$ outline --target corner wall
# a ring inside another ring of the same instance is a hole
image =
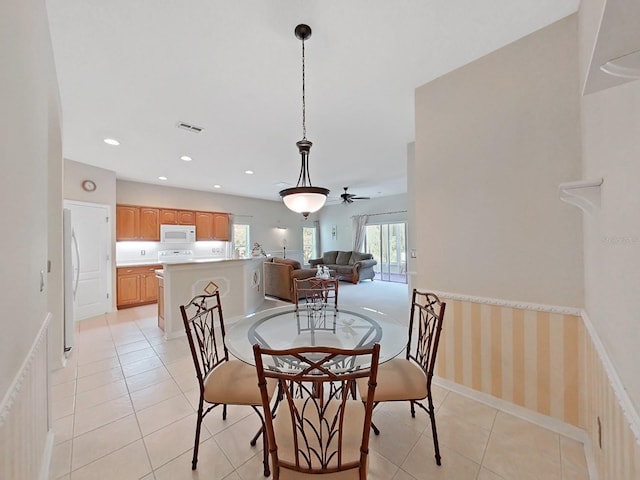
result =
[[[48,201],[60,200],[60,176],[62,159],[58,91],[45,0],[5,0],[0,3],[0,56],[2,60],[0,126],[0,156],[3,168],[0,183],[1,225],[10,226],[11,235],[2,235],[0,246],[6,254],[2,262],[2,287],[0,294],[2,334],[0,338],[0,478],[19,480],[47,479],[53,436],[50,432],[47,341],[49,324],[56,323],[51,336],[61,333],[60,300],[61,289],[55,280],[60,278],[61,213],[49,208]],[[53,271],[48,275],[47,260],[51,254]]]
[[[534,303],[580,307],[583,302],[581,221],[572,207],[558,200],[558,183],[580,178],[579,94],[577,50],[577,16],[573,15],[416,89],[415,179],[422,187],[415,190],[414,206],[422,213],[416,219],[416,238],[422,239],[418,249],[416,285],[448,292]]]
[[[640,338],[637,319],[640,308],[640,191],[637,187],[640,169],[640,81],[580,97],[576,95],[579,81],[578,51],[583,55],[593,46],[594,18],[582,21],[583,31],[576,30],[576,16],[571,16],[416,90],[416,160],[412,178],[425,187],[412,193],[418,239],[423,239],[419,251],[417,285],[439,291],[449,303],[438,362],[438,374],[451,380],[584,429],[591,445],[592,478],[623,480],[640,478],[640,383],[636,356]],[[600,206],[590,216],[558,201],[557,187],[560,182],[603,177]],[[581,13],[598,16],[604,2],[593,0],[581,3]],[[584,305],[582,318],[568,312]],[[419,208],[434,213],[428,218],[418,214]],[[523,302],[550,305],[541,309]]]

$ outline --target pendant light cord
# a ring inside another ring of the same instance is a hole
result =
[[[302,119],[303,135],[303,139],[306,139],[306,109],[305,92],[306,94],[305,87],[305,42],[306,41],[302,40]]]

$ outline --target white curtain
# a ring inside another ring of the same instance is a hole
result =
[[[312,254],[312,258],[317,259],[315,258],[320,258],[322,254],[321,243],[320,227],[320,223],[317,219],[314,222],[314,229],[315,227],[314,236],[315,234],[314,242],[315,250]]]
[[[365,229],[368,218],[368,215],[357,215],[353,217],[353,230],[355,234],[354,241],[353,250],[357,252],[361,252],[364,246],[365,234]]]

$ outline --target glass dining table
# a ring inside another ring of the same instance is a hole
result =
[[[229,321],[230,326],[226,333],[225,343],[230,353],[235,357],[254,366],[253,344],[259,344],[262,348],[275,349],[284,349],[309,346],[319,346],[346,349],[369,348],[376,343],[380,344],[380,364],[399,355],[405,349],[407,340],[407,325],[377,310],[361,306],[339,306],[338,308],[328,305],[318,308],[313,305],[300,305],[299,309],[292,305],[271,308],[241,317],[237,317]]]

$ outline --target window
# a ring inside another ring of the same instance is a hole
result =
[[[373,254],[378,263],[376,266],[376,279],[387,281],[403,283],[407,283],[406,266],[406,223],[391,223],[368,225],[366,226],[365,251]]]
[[[315,258],[316,254],[316,245],[315,241],[316,237],[316,227],[303,227],[303,246],[304,264],[308,264],[311,258]]]
[[[234,253],[237,249],[241,258],[249,256],[251,251],[250,244],[250,226],[246,224],[233,224],[233,241]]]

